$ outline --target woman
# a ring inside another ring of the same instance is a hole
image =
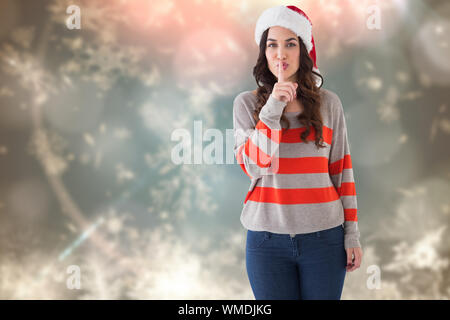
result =
[[[312,25],[305,13],[295,6],[277,6],[264,11],[257,21],[255,33],[255,40],[261,50],[253,72],[259,89],[253,91],[244,91],[234,99],[233,116],[235,139],[235,155],[241,167],[251,180],[241,216],[242,225],[247,229],[246,266],[250,283],[256,299],[340,299],[346,273],[360,267],[362,256],[357,219],[357,207],[355,187],[343,108],[339,97],[331,91],[321,88],[323,80],[317,67]]]

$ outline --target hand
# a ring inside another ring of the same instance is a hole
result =
[[[347,257],[347,264],[346,269],[349,273],[350,272],[360,267],[361,262],[363,254],[362,250],[359,246],[354,248],[348,248],[346,249]]]
[[[277,100],[285,102],[290,102],[296,99],[296,90],[298,86],[298,84],[290,81],[285,81],[285,77],[283,67],[282,68],[283,63],[281,62],[280,61],[278,68],[278,79],[277,84],[276,82],[272,91],[272,94]]]

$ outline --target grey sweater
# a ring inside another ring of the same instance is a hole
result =
[[[292,234],[308,233],[332,228],[343,224],[345,232],[345,248],[361,247],[359,239],[360,235],[357,222],[357,201],[346,124],[342,104],[338,96],[332,91],[321,88],[321,112],[323,120],[323,143],[327,147],[318,149],[315,144],[315,131],[313,126],[305,144],[300,138],[300,134],[306,129],[296,118],[301,112],[284,112],[290,123],[289,129],[281,125],[280,119],[287,103],[278,100],[271,95],[261,110],[257,124],[251,115],[256,105],[256,96],[250,91],[245,91],[237,95],[233,104],[234,152],[238,163],[250,180],[250,186],[244,201],[240,221],[247,230]]]

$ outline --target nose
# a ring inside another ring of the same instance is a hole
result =
[[[274,60],[276,60],[276,63],[277,65],[282,63],[285,62],[286,62],[286,58],[283,56],[278,56],[278,58]]]
[[[284,60],[285,56],[284,48],[280,47],[279,47],[277,51],[277,59],[281,60],[280,61]]]

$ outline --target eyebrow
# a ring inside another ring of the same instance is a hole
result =
[[[291,38],[284,40],[287,42],[292,40],[296,40],[296,38]],[[268,41],[277,41],[274,39],[269,38],[269,39],[266,40]]]

